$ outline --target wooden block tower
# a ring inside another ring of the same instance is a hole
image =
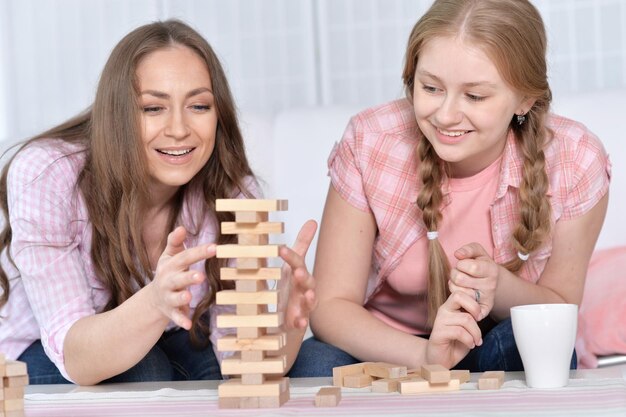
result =
[[[216,293],[216,304],[236,304],[236,314],[222,314],[217,317],[217,327],[222,328],[237,328],[236,336],[225,336],[218,340],[218,351],[236,351],[235,356],[222,360],[222,375],[242,375],[224,382],[218,388],[219,408],[260,408],[279,407],[289,399],[289,385],[288,378],[280,376],[286,370],[286,356],[275,354],[286,345],[286,336],[284,332],[268,333],[268,329],[278,328],[283,322],[282,312],[269,313],[266,305],[278,303],[278,290],[268,290],[267,280],[278,280],[281,276],[281,269],[267,267],[267,258],[278,256],[279,245],[269,245],[269,234],[279,234],[284,232],[284,223],[268,221],[268,213],[272,211],[282,211],[287,209],[287,200],[224,199],[216,200],[216,210],[235,212],[235,222],[222,222],[221,229],[222,234],[237,234],[239,244],[217,245],[217,258],[236,258],[236,268],[221,268],[220,280],[235,280],[235,290],[226,290]],[[280,375],[272,377],[267,374]]]
[[[26,363],[19,361],[14,361],[6,360],[4,354],[0,353],[0,416],[14,416],[23,415],[24,405],[24,390],[29,381]]]

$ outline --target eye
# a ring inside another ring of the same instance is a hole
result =
[[[484,96],[480,96],[473,94],[468,94],[470,93],[466,94],[467,98],[472,101],[476,101],[477,102],[482,101],[486,98]]]
[[[190,106],[193,111],[198,112],[206,112],[210,110],[211,108],[211,106],[202,104],[198,104]]]
[[[427,92],[430,93],[435,93],[440,90],[436,87],[428,85],[422,85],[422,89]]]
[[[144,106],[143,108],[143,112],[147,114],[156,114],[162,111],[163,109],[163,107],[159,106]]]

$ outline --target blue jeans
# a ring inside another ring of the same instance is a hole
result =
[[[500,322],[483,335],[483,344],[471,350],[454,368],[469,370],[473,372],[482,372],[492,370],[517,371],[523,371],[523,365],[515,343],[510,318]],[[357,363],[361,361],[338,348],[320,341],[312,337],[304,342],[296,360],[289,374],[290,377],[311,377],[332,376],[333,367]],[[576,369],[577,358],[574,350],[570,366],[571,369]]]
[[[183,329],[178,329],[164,333],[157,343],[140,362],[128,370],[105,381],[102,383],[157,381],[198,380],[222,379],[220,368],[210,343],[205,349],[197,349],[192,346],[189,336],[189,332]],[[30,384],[49,384],[70,383],[62,375],[45,353],[41,343],[38,339],[32,344],[20,355],[19,360],[27,363]]]

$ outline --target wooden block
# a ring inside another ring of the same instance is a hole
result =
[[[221,371],[223,375],[236,375],[256,373],[269,374],[282,374],[286,368],[286,359],[285,355],[274,358],[270,358],[257,362],[244,362],[238,357],[225,358],[222,362]]]
[[[450,374],[450,370],[446,368],[441,365],[435,364],[429,364],[421,366],[421,374],[422,378],[426,379],[429,383],[434,384],[444,384],[449,382],[451,378]]]
[[[430,384],[426,379],[416,377],[408,379],[399,382],[399,391],[403,394],[420,394],[444,392],[458,390],[460,389],[460,381],[455,379],[451,380],[447,383]]]
[[[6,357],[4,353],[0,353],[0,365],[4,365],[6,362]]]
[[[222,314],[217,317],[217,328],[229,328],[252,327],[279,327],[283,322],[283,313],[266,313],[268,314],[254,315],[246,315]]]
[[[236,315],[257,315],[267,313],[267,309],[266,306],[255,304],[254,305],[250,304],[237,304],[236,307]]]
[[[19,375],[21,376],[4,377],[2,378],[3,382],[1,384],[0,382],[0,386],[9,387],[21,387],[29,385],[29,379],[28,375]]]
[[[236,280],[235,283],[235,290],[238,292],[255,292],[264,291],[268,290],[267,281],[241,280]]]
[[[333,386],[337,386],[339,387],[343,386],[343,381],[345,376],[349,375],[360,374],[364,373],[364,363],[356,363],[358,364],[347,365],[333,368]]]
[[[279,234],[284,233],[284,223],[282,222],[240,222],[221,222],[221,234],[243,234],[256,235]]]
[[[338,405],[341,400],[341,387],[334,387],[322,387],[317,393],[315,397],[315,407],[334,407]]]
[[[281,278],[281,268],[275,267],[267,268],[251,269],[229,268],[220,268],[220,280],[278,280]]]
[[[400,381],[399,379],[377,379],[372,381],[371,385],[372,387],[372,392],[385,393],[394,392],[398,391],[398,385]]]
[[[226,244],[224,245],[216,245],[216,258],[259,258],[278,257],[278,253],[280,245],[247,245]]]
[[[235,213],[235,222],[240,224],[245,223],[258,223],[267,222],[269,218],[268,212],[246,211],[239,211]],[[225,221],[221,224],[226,223]]]
[[[282,392],[279,396],[269,397],[226,397],[218,399],[218,407],[222,409],[246,409],[269,408],[277,408],[281,406],[290,399],[289,389],[288,391]]]
[[[281,333],[279,334],[265,335],[257,338],[241,339],[231,335],[225,336],[218,339],[217,345],[218,351],[257,351],[255,350],[267,351],[278,350],[284,347],[286,343],[286,333]]]
[[[229,211],[233,212],[246,211],[272,212],[273,211],[286,211],[288,208],[288,200],[275,200],[253,199],[216,199],[216,211]]]
[[[470,381],[471,377],[470,376],[470,371],[468,370],[450,370],[451,378],[452,379],[458,379],[460,382],[462,384]]]
[[[14,399],[24,398],[24,392],[25,390],[23,386],[21,387],[16,387],[4,388],[4,401]]]
[[[237,291],[233,290],[227,290],[219,291],[216,295],[216,304],[220,305],[229,304],[264,304],[262,305],[275,304],[278,302],[278,292],[274,290],[249,292],[242,292],[237,289]],[[261,281],[242,281],[242,283],[264,283]]]
[[[271,396],[277,396],[286,389],[286,385],[289,381],[282,381],[286,378],[282,378],[279,380],[269,380],[261,385],[253,386],[243,385],[240,378],[233,378],[221,383],[218,388],[218,395],[221,397],[248,397]]]
[[[5,366],[5,376],[9,377],[14,376],[20,376],[27,375],[27,367],[25,362],[7,360]]]
[[[241,381],[243,385],[260,385],[264,384],[266,380],[264,375],[262,374],[242,374],[241,377]]]
[[[364,365],[364,373],[371,376],[378,378],[396,379],[408,376],[407,375],[407,367],[405,366],[396,365],[382,362],[371,362]]]
[[[343,386],[351,388],[360,388],[372,385],[373,378],[369,375],[362,373],[360,374],[347,375],[343,377]]]
[[[239,234],[237,238],[238,245],[250,246],[251,245],[269,245],[269,235],[261,235]]]
[[[241,327],[237,329],[237,339],[253,339],[258,338],[266,334],[266,329],[262,328],[254,327]]]
[[[267,258],[236,258],[236,267],[240,269],[261,269],[267,267]]]
[[[245,351],[241,351],[240,356],[242,361],[246,362],[257,361],[261,361],[265,359],[264,351],[257,350],[253,351],[251,350],[247,350]]]
[[[4,402],[4,409],[5,413],[9,411],[22,410],[24,409],[24,398],[18,398],[16,399],[8,399],[10,400],[5,399]]]
[[[500,389],[500,388],[504,382],[504,371],[487,371],[482,374],[479,378],[478,383],[478,390],[487,390]]]

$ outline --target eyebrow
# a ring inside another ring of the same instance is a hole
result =
[[[493,88],[497,88],[497,84],[487,81],[474,81],[476,82],[471,82],[463,83],[462,85],[466,87],[485,86]],[[418,70],[415,72],[421,75],[429,77],[441,83],[441,79],[435,75],[425,70]]]
[[[159,91],[155,90],[145,90],[141,92],[141,95],[151,95],[158,98],[165,99],[169,99],[170,95],[164,92]],[[200,94],[206,92],[213,94],[212,90],[206,87],[201,87],[192,90],[187,93],[185,97],[189,98]]]

